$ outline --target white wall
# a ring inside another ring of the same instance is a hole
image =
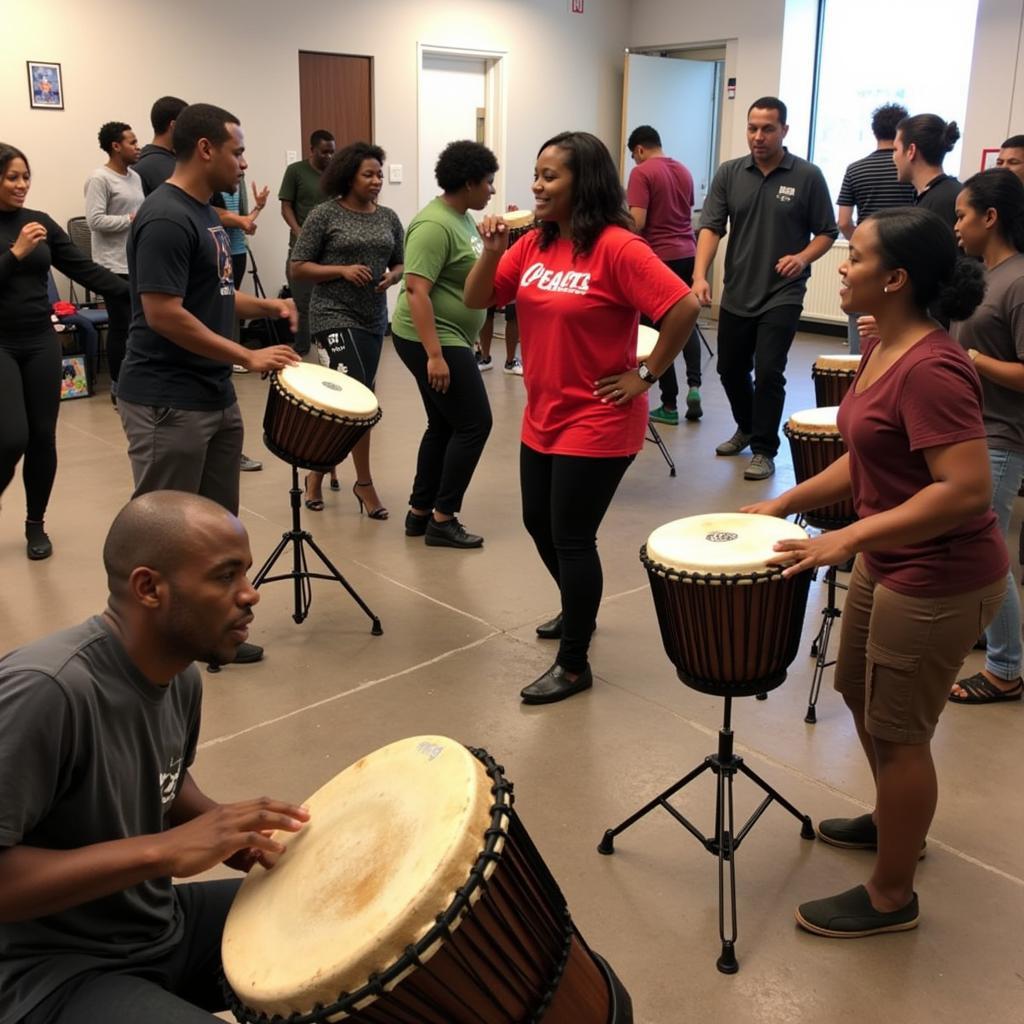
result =
[[[570,14],[568,0],[367,0],[306,0],[288,5],[280,0],[178,0],[173,6],[153,0],[50,0],[44,5],[15,4],[8,12],[0,38],[0,138],[27,151],[34,172],[30,206],[48,211],[60,223],[81,212],[83,179],[105,159],[96,144],[96,130],[107,119],[130,122],[143,142],[151,138],[147,112],[153,100],[164,93],[222,105],[240,117],[246,136],[249,181],[270,184],[274,197],[290,150],[306,150],[299,134],[297,51],[303,49],[374,56],[375,140],[394,162],[405,166],[405,184],[386,185],[381,201],[395,209],[405,224],[416,211],[417,121],[417,43],[507,51],[509,100],[506,195],[510,201],[528,202],[533,162],[539,144],[550,135],[569,128],[593,131],[617,148],[620,122],[622,50],[627,34],[628,0],[587,0],[585,15]],[[253,247],[267,289],[275,291],[282,277],[287,231],[274,202],[263,215]],[[64,112],[29,110],[26,59],[61,62],[66,100]]]

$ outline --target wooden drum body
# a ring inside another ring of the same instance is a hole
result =
[[[815,390],[815,400],[818,407],[838,406],[853,383],[860,364],[861,355],[840,354],[832,355],[819,355],[812,367],[812,379]]]
[[[801,483],[821,472],[847,452],[846,448],[837,426],[838,407],[823,407],[794,413],[783,427],[783,433],[789,439],[796,482]],[[841,529],[858,519],[851,498],[837,503],[805,512],[803,516],[808,524],[819,529]]]
[[[700,691],[726,697],[760,694],[781,684],[797,652],[810,580],[809,571],[784,579],[781,567],[768,567],[767,560],[777,556],[772,547],[777,540],[806,537],[806,533],[793,523],[771,517],[738,513],[687,517],[655,529],[641,551],[641,560],[647,571],[665,649],[682,682]]]
[[[381,415],[376,398],[370,390],[354,378],[326,367],[308,363],[299,363],[272,374],[264,419],[264,441],[268,448],[282,460],[306,469],[326,472],[344,460],[361,436],[381,419]]]
[[[293,1024],[340,1021],[392,1024],[505,1024],[632,1024],[630,996],[604,961],[590,951],[573,924],[561,892],[512,807],[511,787],[492,758],[441,736],[423,736],[396,742],[358,761],[307,800],[312,819],[300,833],[275,835],[288,849],[270,872],[256,866],[242,884],[223,930],[222,957],[236,1018],[248,1022],[287,1019]]]

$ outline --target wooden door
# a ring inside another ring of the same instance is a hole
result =
[[[373,57],[299,51],[300,116],[302,137],[302,153],[306,153],[311,132],[325,128],[334,135],[339,149],[354,141],[373,142]]]

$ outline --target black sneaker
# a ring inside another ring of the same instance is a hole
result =
[[[441,546],[459,548],[480,548],[483,544],[484,537],[468,533],[456,517],[440,523],[431,517],[425,528],[425,542],[427,546]]]
[[[431,517],[429,513],[421,516],[414,513],[410,510],[407,514],[405,521],[405,535],[413,537],[423,536],[427,529],[427,525]]]

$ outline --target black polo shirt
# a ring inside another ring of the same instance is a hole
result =
[[[786,279],[776,272],[775,265],[782,256],[796,254],[804,249],[813,236],[825,234],[834,240],[838,235],[832,202],[823,174],[815,165],[786,151],[779,166],[764,176],[750,155],[723,163],[716,173],[703,208],[699,227],[724,236],[728,227],[731,233],[725,259],[725,276],[720,305],[729,312],[741,316],[756,316],[783,305],[802,305],[810,266],[798,278]]]
[[[921,192],[915,196],[915,205],[926,209],[930,209],[943,219],[952,229],[956,222],[955,205],[956,197],[962,189],[962,184],[957,178],[942,173],[930,181]]]

